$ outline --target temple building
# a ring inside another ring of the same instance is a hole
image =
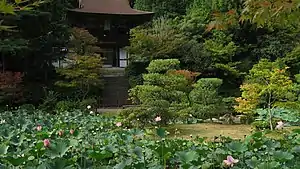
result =
[[[72,26],[87,29],[92,35],[98,39],[97,45],[100,49],[99,53],[103,59],[104,64],[103,66],[109,73],[104,76],[105,83],[104,85],[102,105],[105,107],[118,107],[127,104],[128,92],[129,87],[127,78],[124,75],[124,69],[128,64],[128,54],[124,48],[129,45],[130,29],[149,21],[153,18],[153,13],[134,9],[131,6],[131,1],[127,0],[78,0],[78,8],[69,10],[68,15],[68,19],[72,25]]]

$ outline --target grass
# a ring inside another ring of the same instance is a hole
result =
[[[220,136],[220,135],[233,138],[234,139],[240,139],[245,137],[245,135],[250,135],[251,133],[251,126],[249,125],[229,125],[221,124],[205,123],[202,123],[198,124],[180,124],[176,125],[168,126],[167,130],[169,131],[171,136],[176,137],[188,138],[191,136],[190,135],[202,137],[213,138],[216,136]],[[180,133],[175,135],[175,130],[177,129]]]
[[[212,140],[215,136],[219,136],[221,135],[226,137],[230,137],[234,139],[242,139],[246,136],[251,134],[253,130],[252,131],[251,125],[247,125],[241,124],[231,125],[212,123],[200,123],[196,124],[179,124],[171,125],[166,128],[169,133],[170,131],[170,137],[173,137],[189,139],[191,134],[194,137],[198,136],[203,138],[205,137],[210,140]],[[300,129],[300,127],[286,127],[284,130],[280,131],[274,130],[276,131],[270,131],[265,135],[268,137],[276,139],[282,139],[284,135],[285,134],[292,133],[290,132],[294,129]],[[102,113],[103,115],[112,117],[118,115],[120,109],[104,109]],[[175,136],[175,132],[177,128],[177,133]]]
[[[227,125],[223,124],[205,123],[201,123],[199,124],[178,124],[170,126],[167,127],[167,131],[169,131],[171,137],[188,138],[190,138],[190,134],[194,137],[198,136],[201,137],[205,137],[210,140],[212,140],[215,136],[219,136],[221,135],[226,137],[230,137],[234,139],[242,139],[247,135],[251,135],[252,131],[253,131],[250,125]],[[276,139],[281,139],[283,138],[285,134],[291,133],[293,129],[300,129],[300,127],[287,127],[283,130],[278,130],[270,131],[265,135],[268,137]],[[175,135],[175,132],[176,128],[179,133]]]
[[[284,135],[292,133],[292,130],[296,129],[300,129],[299,126],[289,126],[291,127],[286,127],[282,130],[280,130],[268,131],[270,132],[266,134],[266,136],[271,138],[278,139],[283,139],[284,137]]]
[[[123,109],[119,109],[115,108],[116,109],[98,109],[97,112],[105,116],[109,117],[113,117],[118,115],[120,111],[121,110]]]

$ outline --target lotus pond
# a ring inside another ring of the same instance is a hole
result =
[[[242,140],[233,140],[229,138],[219,138],[213,142],[206,142],[204,138],[181,139],[169,138],[166,131],[158,126],[152,129],[126,129],[114,117],[110,117],[92,114],[84,111],[62,112],[55,115],[46,113],[38,110],[26,110],[21,109],[11,111],[1,112],[0,117],[0,168],[7,169],[102,169],[193,169],[220,169],[224,168],[247,169],[300,169],[300,131],[296,129],[292,133],[283,136],[283,139],[277,140],[265,137],[265,133],[261,132],[256,132]]]

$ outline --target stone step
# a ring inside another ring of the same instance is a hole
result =
[[[102,106],[105,107],[112,107],[117,106],[115,107],[120,107],[123,105],[128,104],[128,97],[129,83],[127,77],[123,76],[104,76],[103,81],[104,79],[104,87],[102,95]]]

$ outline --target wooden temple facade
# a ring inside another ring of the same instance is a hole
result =
[[[127,78],[125,76],[125,72],[124,68],[128,65],[128,54],[124,48],[129,45],[130,29],[142,24],[151,20],[154,13],[132,9],[130,1],[126,0],[78,0],[78,8],[69,10],[68,15],[68,19],[72,25],[72,26],[87,29],[92,35],[98,39],[97,45],[100,49],[99,53],[104,60],[104,67],[106,71],[112,73],[106,73],[104,77],[105,85],[104,83],[103,98],[102,103],[103,107],[117,107],[128,104],[128,91],[129,87]]]

